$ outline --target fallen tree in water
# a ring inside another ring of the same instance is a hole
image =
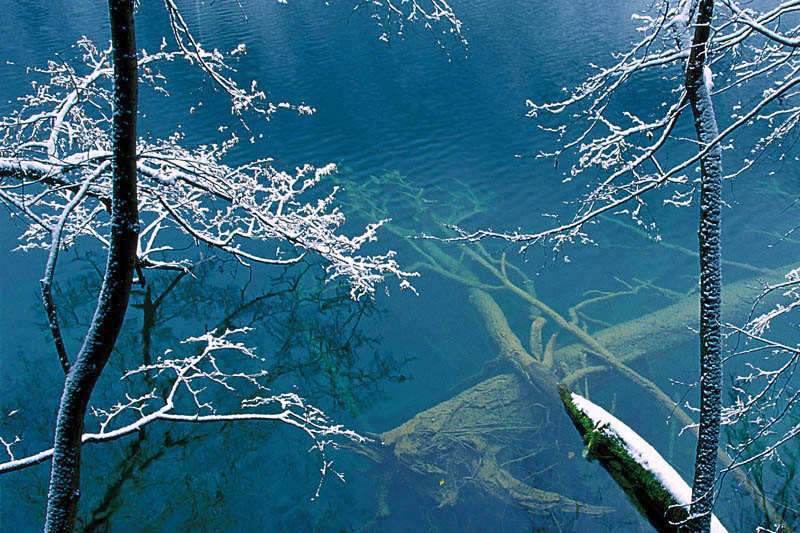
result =
[[[418,414],[402,425],[381,435],[384,444],[390,446],[394,459],[416,474],[429,480],[414,484],[423,488],[441,507],[457,503],[460,489],[466,485],[473,486],[504,502],[512,502],[526,511],[537,513],[559,512],[601,515],[613,512],[612,508],[587,504],[554,492],[539,489],[524,482],[513,473],[513,465],[539,452],[536,447],[548,444],[535,441],[535,436],[550,424],[549,408],[542,404],[534,390],[514,374],[503,374],[486,380],[450,399]]]
[[[539,346],[534,341],[529,352],[510,327],[504,312],[491,295],[482,289],[471,288],[469,298],[497,349],[499,366],[514,369],[514,374],[505,373],[484,379],[451,398],[418,414],[400,426],[380,434],[379,438],[386,447],[381,450],[373,449],[370,456],[381,463],[394,462],[416,478],[409,485],[421,490],[439,506],[455,505],[464,486],[476,488],[490,496],[533,513],[569,512],[598,516],[609,513],[612,509],[577,500],[559,492],[539,489],[521,481],[513,470],[513,465],[524,457],[531,458],[548,446],[541,434],[551,434],[559,424],[558,387],[565,370],[575,368],[585,357],[577,358],[575,354],[585,354],[588,349],[584,343],[573,343],[557,348],[552,338],[544,347],[541,342],[542,317],[533,320],[531,339],[539,340]],[[625,340],[629,340],[639,350],[656,353],[665,348],[664,339],[691,338],[685,321],[689,307],[696,304],[696,296],[692,295],[671,306],[628,322],[605,329],[593,335],[595,339],[613,339],[613,345],[624,353]],[[746,312],[744,305],[758,290],[756,280],[746,280],[728,286],[725,290],[737,294],[728,300],[731,313]],[[659,335],[647,335],[647,328],[654,323],[660,324]],[[664,405],[665,416],[674,404]],[[390,504],[383,500],[382,505],[387,513]],[[748,489],[756,495],[757,488],[750,485]]]
[[[626,425],[598,406],[571,391],[562,385],[559,391],[565,410],[583,439],[585,445],[584,456],[590,460],[597,459],[622,489],[640,512],[661,533],[677,533],[685,528],[690,516],[688,510],[691,500],[691,489],[683,479],[653,447]],[[716,516],[712,514],[711,533],[728,533]]]
[[[626,290],[590,297],[562,313],[538,297],[532,280],[522,269],[507,262],[504,254],[494,258],[480,243],[449,248],[437,240],[410,240],[408,244],[420,258],[410,269],[432,272],[465,286],[472,304],[497,349],[497,357],[491,362],[513,368],[520,382],[528,385],[538,403],[548,410],[561,409],[557,392],[559,383],[576,383],[580,380],[588,387],[588,377],[600,371],[610,371],[631,382],[645,394],[636,401],[660,404],[665,418],[673,414],[679,423],[696,433],[696,421],[662,391],[660,387],[630,366],[631,362],[649,355],[662,354],[665,349],[689,346],[696,338],[692,331],[697,322],[698,296],[682,294],[642,281],[623,282]],[[411,421],[381,435],[383,441],[401,451],[393,454],[398,463],[414,472],[434,471],[450,461],[445,456],[452,451],[448,446],[415,447],[408,444],[420,439],[415,434],[421,427],[429,440],[438,430],[415,416]],[[421,191],[408,186],[399,176],[390,175],[387,182],[372,177],[364,185],[347,181],[346,186],[357,199],[363,213],[371,218],[388,216],[387,198],[400,198],[413,202],[420,212],[433,214]],[[770,270],[737,263],[729,265],[756,276],[723,287],[723,316],[746,316],[764,284],[781,279],[787,267]],[[586,313],[592,305],[623,296],[646,295],[649,301],[652,292],[669,296],[673,303],[653,312],[616,325],[606,324]],[[458,390],[470,387],[466,396],[459,395],[419,415],[442,409],[448,413],[470,408],[478,391],[493,391],[496,383],[484,381],[496,372],[497,364],[487,364],[485,371],[462,382]],[[531,322],[527,348],[510,326],[506,313],[495,297],[507,295],[530,311]],[[487,492],[526,509],[553,509],[552,499],[543,495],[536,505],[531,505],[510,490],[496,490],[497,477],[505,475],[496,470],[491,476],[484,475],[478,484]],[[756,506],[760,507],[770,523],[782,523],[780,516],[754,483],[740,469],[731,472],[749,493]],[[464,201],[473,202],[473,207],[454,219],[443,218],[456,224],[480,210],[478,199],[467,191],[457,203],[464,210]],[[401,191],[392,195],[368,195],[362,189],[377,185],[392,185]],[[458,491],[438,490],[438,505],[456,502]],[[402,238],[412,236],[411,230],[387,223],[386,228]],[[512,386],[504,402],[516,403],[520,388]],[[717,457],[727,467],[732,462],[721,448]],[[479,418],[471,423],[475,427],[493,422]],[[552,333],[546,343],[542,337],[545,325]],[[496,417],[487,410],[481,410],[475,416]],[[530,420],[523,417],[517,421],[523,429]],[[535,431],[529,445],[534,448],[537,435]],[[670,245],[688,254],[696,254],[690,250]],[[457,477],[460,469],[454,467],[451,473]],[[434,215],[433,220],[439,226],[441,220]],[[461,254],[457,257],[448,253],[454,250]]]

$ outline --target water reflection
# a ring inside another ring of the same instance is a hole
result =
[[[197,348],[180,342],[199,328],[220,331],[253,328],[243,341],[263,355],[257,359],[239,358],[235,364],[237,375],[258,375],[260,395],[267,392],[264,386],[275,392],[295,391],[344,422],[381,400],[384,383],[406,379],[403,369],[407,361],[380,348],[380,339],[365,332],[361,324],[380,319],[380,311],[372,301],[352,302],[348,287],[323,281],[323,268],[305,262],[269,279],[254,279],[252,272],[236,262],[210,257],[188,271],[149,273],[134,290],[126,323],[109,367],[93,398],[92,405],[107,410],[95,412],[96,418],[87,422],[87,432],[96,431],[97,423],[108,419],[109,405],[119,402],[132,405],[131,414],[120,413],[108,429],[128,424],[142,414],[152,411],[173,385],[167,370],[136,374],[120,381],[120,374]],[[229,520],[228,503],[232,483],[239,484],[243,475],[226,476],[245,460],[264,464],[281,459],[280,449],[292,442],[282,453],[299,455],[297,462],[314,464],[317,460],[306,453],[310,445],[289,432],[252,421],[239,424],[228,422],[212,427],[184,427],[167,422],[146,426],[116,444],[87,445],[81,527],[89,531],[130,529],[141,505],[149,505],[152,513],[149,529],[213,527],[214,519],[190,512],[211,505],[222,521]],[[78,273],[56,287],[59,300],[66,310],[62,327],[69,342],[77,343],[93,310],[93,298],[101,279],[100,254],[78,253],[70,267]],[[241,411],[240,402],[249,397],[245,388],[215,391],[213,379],[195,391],[202,392],[201,402],[212,404],[219,413]],[[37,412],[28,404],[4,430],[17,431],[36,420]],[[29,431],[24,433],[26,449],[48,448],[50,429],[44,426],[38,436]],[[300,467],[309,483],[319,482],[320,474],[307,464]],[[43,508],[44,482],[30,496],[34,506]],[[221,353],[213,367],[231,368],[230,353]],[[27,389],[18,389],[16,394],[3,397],[10,404],[22,402]],[[29,490],[9,484],[7,493],[19,499]],[[305,499],[314,494],[314,487],[304,486]],[[208,410],[200,407],[197,414],[208,414]],[[265,367],[270,374],[259,375]]]
[[[337,456],[337,466],[349,476],[346,488],[329,484],[316,502],[309,502],[319,476],[316,463],[302,452],[308,444],[282,427],[251,423],[197,429],[166,425],[149,427],[119,445],[91,446],[86,455],[83,527],[88,530],[115,530],[142,526],[138,515],[144,507],[151,511],[150,529],[224,530],[234,520],[240,530],[292,530],[401,530],[425,524],[433,530],[487,530],[618,528],[649,530],[618,489],[596,466],[581,460],[581,446],[555,396],[555,383],[562,380],[620,413],[686,473],[692,442],[677,435],[687,416],[674,413],[668,433],[662,424],[677,399],[669,383],[677,360],[689,367],[694,335],[686,328],[697,307],[691,284],[679,279],[668,285],[651,276],[608,281],[617,290],[591,290],[580,296],[564,292],[556,299],[537,285],[538,278],[501,249],[456,245],[411,237],[421,232],[447,236],[447,224],[462,224],[492,208],[491,203],[460,182],[442,189],[417,189],[395,171],[365,178],[345,169],[335,179],[346,189],[345,207],[371,221],[395,212],[415,213],[415,217],[387,224],[408,262],[439,287],[450,288],[464,306],[448,318],[429,303],[415,310],[422,322],[439,324],[472,316],[473,334],[489,348],[472,372],[468,361],[449,373],[445,361],[465,354],[466,342],[445,337],[448,353],[422,361],[386,353],[376,332],[384,318],[374,302],[350,302],[345,287],[323,284],[318,267],[307,263],[264,281],[236,262],[210,258],[190,273],[156,273],[137,289],[115,362],[117,372],[152,360],[196,329],[257,327],[259,351],[268,355],[269,385],[276,390],[294,387],[340,419],[377,432],[375,443]],[[97,255],[79,252],[72,267],[79,272],[58,288],[69,314],[64,317],[66,335],[78,335],[87,322],[100,276]],[[733,316],[747,311],[754,291],[752,279],[771,275],[770,269],[739,264],[742,281],[728,285],[726,304]],[[384,388],[398,387],[404,393],[431,382],[430,373],[440,389],[411,399],[415,409],[404,417],[379,415]],[[756,489],[772,488],[784,502],[796,497],[797,485],[791,468],[772,473],[755,471]],[[737,510],[723,515],[747,528],[757,522],[760,512],[745,484],[726,504]],[[135,383],[107,378],[98,389],[94,405],[160,385],[156,378]],[[27,488],[14,495],[41,507],[44,490]],[[632,240],[646,241],[647,236],[622,227]],[[671,250],[692,256],[692,251],[673,244]],[[354,512],[344,515],[338,510],[346,503]],[[617,397],[638,399],[617,404]]]

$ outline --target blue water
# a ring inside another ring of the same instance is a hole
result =
[[[143,93],[140,134],[159,137],[181,128],[188,144],[220,140],[218,125],[229,125],[244,141],[231,156],[238,161],[270,156],[282,167],[337,162],[341,181],[353,183],[340,197],[353,229],[375,218],[362,209],[383,200],[398,232],[446,234],[440,225],[477,209],[464,226],[536,230],[551,223],[541,212],[570,213],[564,202],[582,191],[582,183],[564,184],[552,162],[514,156],[534,154],[553,141],[524,116],[526,98],[539,102],[555,99],[589,72],[588,62],[602,63],[635,36],[629,13],[648,2],[454,2],[470,46],[446,39],[441,48],[427,31],[412,26],[386,44],[365,9],[354,12],[348,4],[244,2],[245,21],[236,2],[181,2],[182,13],[200,41],[224,50],[245,41],[248,53],[236,64],[241,80],[257,79],[272,100],[311,104],[318,111],[310,118],[279,112],[269,123],[250,118],[254,139],[228,116],[228,101],[195,71],[177,65],[170,70],[170,100]],[[152,426],[141,436],[85,448],[80,521],[98,530],[121,531],[649,531],[618,488],[597,464],[582,461],[580,439],[562,413],[552,408],[545,431],[514,432],[506,453],[522,458],[513,473],[535,487],[595,505],[614,507],[615,512],[599,517],[563,512],[530,513],[463,480],[455,505],[438,506],[436,491],[448,489],[452,480],[413,472],[404,464],[379,464],[346,449],[329,453],[346,484],[328,474],[318,499],[319,459],[301,433],[282,425],[249,423],[214,426]],[[301,301],[284,298],[242,319],[257,327],[249,339],[271,363],[276,393],[295,390],[356,431],[378,433],[392,429],[480,380],[467,381],[498,353],[463,284],[423,268],[415,284],[420,296],[398,290],[393,282],[366,305],[351,343],[341,348],[362,309],[322,286],[313,267],[300,286]],[[0,329],[0,437],[21,436],[18,456],[49,446],[62,377],[45,329],[37,292],[45,254],[13,252],[19,228],[3,214],[0,313],[8,324]],[[568,247],[558,258],[535,248],[523,256],[494,242],[486,245],[493,259],[503,254],[529,277],[539,298],[563,315],[591,290],[618,291],[637,278],[683,294],[696,287],[696,258],[659,247],[633,231],[605,221],[592,231],[599,246]],[[42,4],[3,0],[4,25],[11,37],[0,41],[0,57],[15,64],[3,66],[2,113],[28,87],[23,66],[41,64],[85,34],[102,43],[107,39],[104,3],[86,0]],[[767,247],[793,226],[784,208],[800,193],[795,167],[784,166],[783,193],[764,187],[771,182],[760,167],[726,187],[725,252],[729,259],[766,267],[784,266],[798,256],[791,240]],[[226,263],[183,285],[165,303],[153,333],[153,354],[213,325],[238,305],[249,272]],[[690,476],[694,443],[688,435],[676,438],[664,412],[627,381],[604,372],[581,386],[665,452],[684,476]],[[102,257],[87,244],[63,257],[58,299],[73,312],[63,313],[69,348],[76,349],[93,304],[98,278],[86,257],[102,265]],[[0,478],[0,524],[4,531],[33,531],[41,527],[49,467],[42,465]],[[688,343],[669,347],[634,367],[678,399],[686,389],[670,382],[695,380],[697,348]],[[93,399],[98,408],[128,386],[119,382],[120,371],[141,363],[142,310],[132,307],[124,335]],[[664,208],[657,196],[649,207],[665,242],[695,248],[696,210]],[[641,295],[611,300],[592,309],[595,317],[613,325],[669,305],[669,299],[645,290]],[[162,6],[150,2],[137,16],[137,45],[154,51],[168,30]],[[495,295],[513,330],[527,347],[531,307],[507,292]],[[759,518],[735,496],[725,495],[718,512],[731,529],[752,528]],[[643,80],[625,93],[619,105],[654,107],[669,97],[658,94],[656,80]],[[411,267],[423,259],[409,242],[386,230],[373,250],[397,249],[400,264]],[[280,272],[255,268],[247,296],[285,285]],[[489,284],[493,279],[475,263],[462,260]],[[458,260],[459,244],[440,248]],[[751,275],[732,267],[730,281]],[[155,294],[169,281],[154,277]],[[369,176],[383,177],[377,186],[367,187]],[[426,202],[408,200],[418,193]]]

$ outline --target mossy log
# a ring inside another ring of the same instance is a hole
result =
[[[659,532],[674,533],[685,531],[689,513],[685,506],[691,498],[691,490],[672,468],[667,465],[654,449],[648,445],[638,447],[646,449],[636,451],[647,455],[637,459],[630,450],[631,445],[636,443],[626,442],[614,428],[591,418],[575,404],[573,394],[567,387],[561,386],[559,391],[565,410],[584,441],[586,458],[591,460],[596,459],[606,470],[623,490],[633,504]],[[682,486],[687,502],[680,502],[668,484]],[[711,532],[718,533],[727,532],[714,516]],[[612,416],[608,415],[614,424],[620,425]],[[642,463],[651,465],[647,469]]]

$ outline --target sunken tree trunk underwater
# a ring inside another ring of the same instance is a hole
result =
[[[113,349],[125,316],[132,283],[138,231],[136,164],[136,119],[138,99],[138,72],[134,25],[134,0],[108,0],[114,67],[112,133],[112,154],[113,193],[111,213],[111,238],[104,278],[94,315],[83,344],[66,378],[57,416],[45,528],[46,532],[66,532],[74,530],[80,491],[81,436],[83,432],[85,412],[93,389]]]
[[[531,436],[550,429],[549,400],[543,401],[537,391],[518,373],[499,375],[481,382],[450,399],[418,414],[400,426],[380,435],[380,440],[392,450],[381,462],[394,460],[424,481],[413,483],[441,507],[456,504],[463,488],[477,489],[485,495],[502,502],[508,502],[532,514],[547,515],[554,512],[600,516],[614,512],[614,508],[586,503],[553,491],[537,488],[514,468],[519,463],[538,454],[547,452],[548,443],[536,442]],[[388,502],[381,502],[382,506],[388,510]]]
[[[405,241],[419,260],[408,268],[429,272],[462,285],[497,349],[495,360],[487,362],[483,372],[462,381],[452,389],[459,393],[499,373],[496,362],[514,371],[517,380],[529,386],[539,403],[559,411],[564,410],[556,390],[558,383],[588,385],[588,378],[601,372],[610,372],[624,378],[643,394],[640,401],[661,406],[664,417],[673,416],[678,424],[689,427],[691,434],[698,436],[697,422],[656,384],[630,366],[633,362],[640,366],[655,354],[663,354],[666,349],[685,347],[694,340],[698,319],[698,296],[695,290],[686,293],[656,286],[650,282],[633,279],[634,285],[618,280],[628,288],[621,291],[588,298],[562,313],[547,304],[536,293],[534,280],[520,268],[505,261],[505,254],[495,258],[479,243],[449,248],[436,240],[412,238],[417,232],[391,222],[383,227]],[[390,172],[361,181],[339,177],[339,183],[347,189],[350,208],[368,219],[390,218],[393,206],[387,198],[430,219],[431,227],[442,229],[442,223],[460,225],[467,219],[486,210],[482,200],[466,187],[448,189],[448,201],[439,203],[424,198],[424,191],[409,184],[397,173]],[[779,282],[786,271],[795,268],[795,263],[775,270],[720,258],[721,263],[751,276],[724,287],[726,317],[747,316],[764,282]],[[656,293],[675,303],[622,323],[608,324],[586,315],[587,307],[621,297],[630,297],[638,294]],[[387,446],[360,451],[383,463],[393,461],[403,469],[417,472],[444,459],[431,446],[419,458],[407,453],[395,455]],[[511,328],[495,296],[512,299],[529,310],[531,322],[529,352]],[[734,468],[731,473],[746,491],[748,497],[770,524],[785,522],[746,472]],[[683,255],[700,257],[696,250],[660,241],[655,245]],[[714,453],[722,465],[731,466],[731,459],[724,450],[715,446]],[[546,343],[541,342],[544,322],[553,333]],[[434,435],[419,418],[415,430]],[[393,435],[392,442],[399,442],[391,430],[379,436],[385,441]],[[641,230],[625,227],[652,242]]]
[[[610,508],[576,500],[568,495],[537,488],[522,481],[508,464],[517,460],[507,456],[509,443],[520,442],[519,451],[527,447],[527,454],[537,454],[536,434],[542,432],[543,419],[556,423],[561,403],[558,393],[559,376],[586,376],[592,372],[613,370],[610,366],[579,367],[586,360],[577,356],[587,350],[586,345],[578,341],[556,349],[551,341],[546,347],[531,345],[529,352],[511,328],[501,308],[488,292],[473,287],[469,292],[469,298],[497,349],[498,359],[515,372],[489,376],[451,398],[418,414],[406,422],[377,436],[385,446],[362,451],[378,463],[399,465],[404,470],[429,481],[414,484],[440,506],[455,505],[463,486],[476,487],[489,496],[535,514],[548,514],[561,511],[599,516],[612,512]],[[658,311],[596,332],[593,337],[603,339],[614,339],[614,347],[625,354],[625,343],[630,343],[637,355],[647,352],[655,353],[663,349],[665,339],[682,345],[692,339],[687,326],[696,320],[697,295],[690,295],[683,300]],[[756,292],[754,279],[746,279],[724,288],[732,297],[726,300],[727,310],[733,314],[746,313]],[[448,257],[431,245],[427,252],[443,263]],[[534,338],[540,338],[541,319],[533,319]],[[477,282],[463,266],[457,270],[452,262],[453,271]],[[391,510],[385,497],[379,503],[385,517]],[[783,269],[777,269],[772,277],[778,279]],[[746,485],[756,498],[755,486]],[[659,327],[655,336],[651,326],[657,323]],[[774,511],[767,506],[765,513],[774,516]],[[671,406],[663,405],[666,414]]]

